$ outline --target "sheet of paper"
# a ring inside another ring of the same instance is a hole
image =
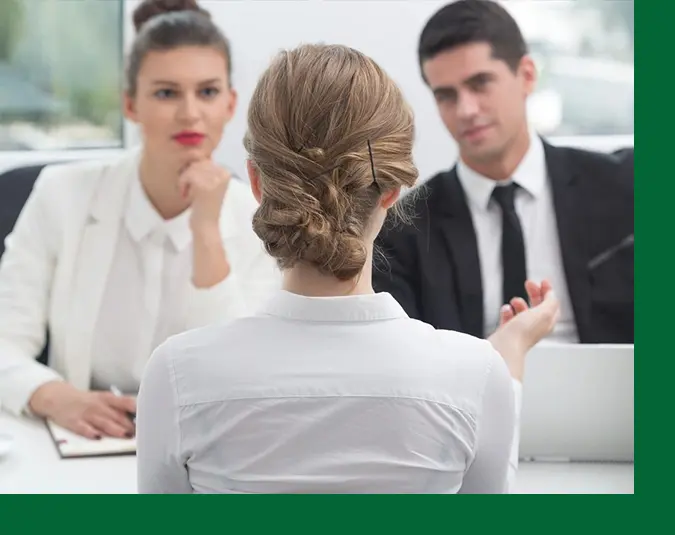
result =
[[[127,455],[136,453],[136,443],[135,438],[129,439],[121,439],[109,437],[104,437],[99,440],[94,440],[82,437],[63,428],[50,421],[46,423],[61,457],[65,458],[114,455]]]

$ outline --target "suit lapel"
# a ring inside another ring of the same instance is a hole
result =
[[[92,357],[91,352],[94,332],[102,297],[117,243],[121,220],[124,210],[130,177],[136,177],[135,158],[125,158],[120,164],[105,168],[102,172],[92,198],[91,207],[84,225],[75,263],[71,293],[71,302],[66,339],[65,364],[69,381],[78,388],[87,390],[90,386]]]
[[[436,197],[438,204],[437,210],[439,214],[437,224],[450,250],[452,267],[454,275],[453,281],[455,293],[458,298],[458,307],[463,331],[474,336],[484,337],[483,291],[481,276],[481,269],[478,251],[476,235],[471,215],[464,192],[459,181],[455,167],[439,182],[438,187],[442,189]]]
[[[588,329],[590,318],[590,279],[587,265],[588,259],[586,240],[588,229],[583,228],[582,218],[578,212],[581,207],[579,202],[580,196],[578,191],[579,183],[578,178],[570,164],[564,150],[544,143],[548,176],[551,184],[563,265],[578,332],[579,337],[582,341],[587,338]]]

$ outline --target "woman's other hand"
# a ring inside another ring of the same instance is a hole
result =
[[[110,392],[82,392],[66,382],[54,381],[45,384],[38,388],[30,399],[29,406],[32,412],[36,415],[50,420],[58,425],[87,438],[98,439],[107,436],[122,438],[132,438],[135,433],[135,426],[129,417],[129,413],[136,414],[136,401],[134,397],[128,396],[117,396]]]
[[[526,288],[530,302],[530,306],[521,298],[515,298],[508,304],[503,306],[500,312],[500,325],[496,332],[488,339],[505,360],[513,378],[522,381],[525,365],[525,358],[527,354],[538,342],[551,333],[559,317],[559,302],[549,282],[544,280],[540,285],[529,279],[526,283]]]

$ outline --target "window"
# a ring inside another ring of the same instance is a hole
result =
[[[583,136],[634,135],[634,23],[633,0],[563,0],[543,2],[506,2],[502,3],[516,19],[529,43],[531,52],[538,64],[539,80],[537,90],[530,99],[530,116],[535,126],[542,134],[558,136]]]
[[[123,120],[121,109],[123,30],[123,0],[0,0],[0,150],[50,150],[121,147],[123,142]]]

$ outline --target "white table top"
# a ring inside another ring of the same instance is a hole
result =
[[[72,493],[131,494],[136,493],[136,458],[132,456],[61,460],[43,423],[27,419],[19,419],[0,412],[0,433],[13,436],[13,447],[9,453],[0,457],[0,494],[14,493],[51,494]],[[605,493],[630,494],[634,492],[634,464],[553,463],[529,462],[521,463],[515,492],[533,494],[564,493],[584,494]]]

